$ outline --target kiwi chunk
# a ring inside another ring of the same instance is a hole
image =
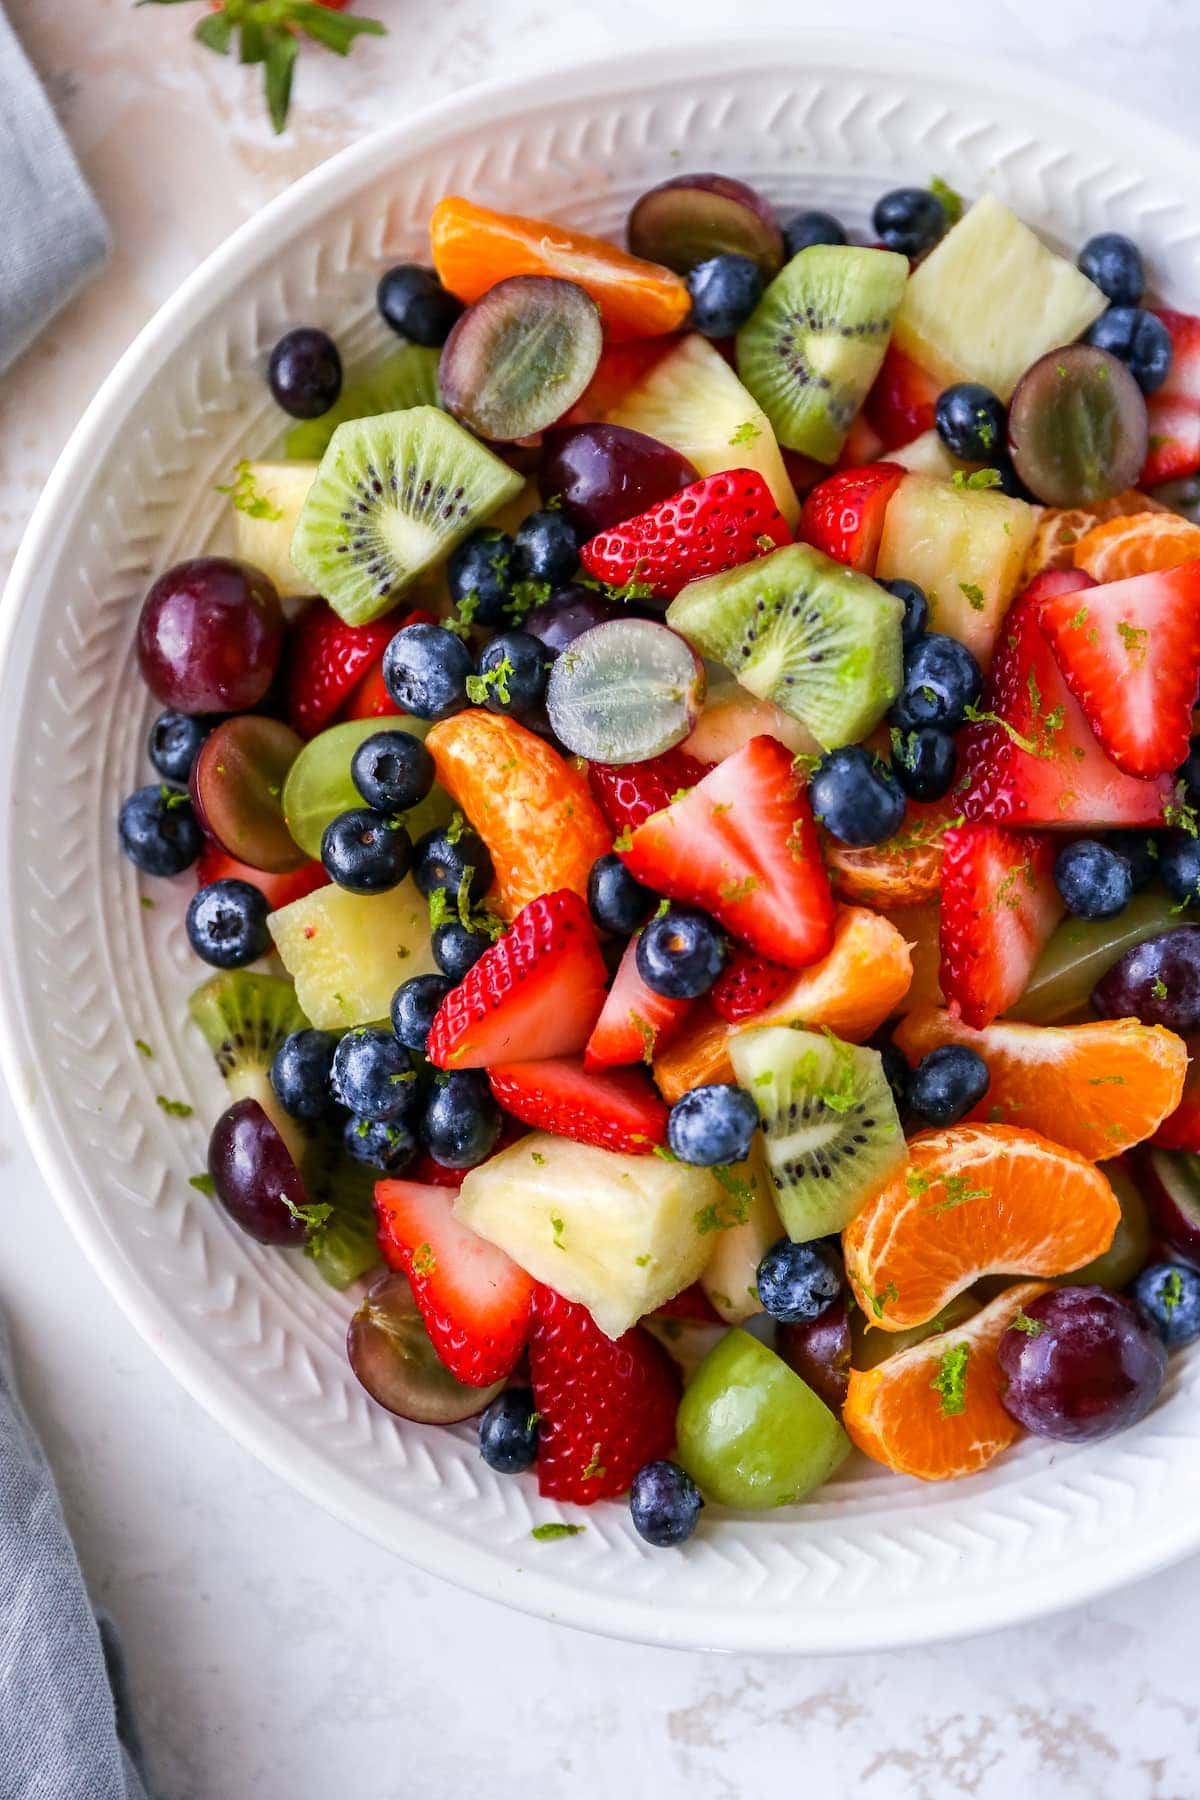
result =
[[[342,424],[336,428],[299,518],[292,544],[292,560],[347,624],[362,625],[384,614],[421,574],[448,554],[472,529],[520,491],[523,479],[443,412],[425,405]]]
[[[286,432],[285,453],[290,460],[320,461],[337,427],[343,423],[417,406],[439,405],[438,375],[439,351],[415,344],[406,344],[345,386],[333,407],[316,419],[297,422]]]
[[[800,251],[768,286],[751,317],[736,338],[739,377],[767,415],[779,444],[828,464],[837,460],[851,423],[880,368],[908,275],[908,259],[892,252],[846,245],[815,245]]]
[[[260,1104],[284,1140],[295,1161],[300,1162],[307,1141],[301,1127],[281,1107],[268,1078],[271,1064],[285,1037],[309,1024],[299,1005],[292,982],[277,976],[234,970],[215,975],[191,993],[187,1010],[214,1056],[219,1072],[230,1090],[230,1102],[251,1098]]]
[[[902,683],[901,602],[866,576],[846,568],[806,545],[789,545],[736,569],[689,584],[668,607],[667,623],[704,655],[724,663],[743,686],[802,721],[826,750],[859,740],[880,721]]]
[[[904,1135],[879,1054],[827,1035],[782,1026],[737,1032],[728,1046],[738,1081],[756,1100],[762,1120],[766,1160],[780,1216],[791,1239],[802,1243],[840,1232],[907,1156]]]
[[[380,1263],[373,1201],[376,1172],[350,1158],[343,1149],[341,1133],[336,1123],[318,1125],[299,1165],[310,1207],[322,1209],[305,1249],[324,1281],[340,1291]]]

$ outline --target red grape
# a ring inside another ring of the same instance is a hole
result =
[[[503,1388],[503,1381],[485,1388],[461,1384],[441,1362],[426,1331],[404,1274],[392,1271],[376,1280],[352,1319],[347,1333],[347,1350],[352,1369],[360,1383],[379,1404],[399,1416],[425,1424],[451,1424],[480,1413]]]
[[[815,1319],[803,1324],[779,1324],[776,1331],[776,1351],[834,1412],[839,1414],[846,1400],[851,1359],[851,1336],[847,1303],[844,1298],[837,1300]]]
[[[555,592],[525,615],[521,623],[521,629],[541,642],[545,650],[556,656],[585,631],[608,620],[628,615],[628,607],[605,600],[597,591],[572,584]]]
[[[1200,1157],[1188,1153],[1150,1148],[1139,1165],[1140,1186],[1149,1211],[1153,1231],[1176,1253],[1200,1268]]]
[[[539,477],[540,492],[546,502],[558,497],[568,515],[584,535],[589,537],[627,520],[696,480],[697,472],[688,460],[660,441],[628,428],[603,423],[556,428],[546,433]]]
[[[1161,1390],[1166,1368],[1166,1350],[1159,1336],[1144,1323],[1130,1300],[1097,1286],[1064,1286],[1048,1291],[1035,1299],[1002,1336],[997,1357],[1008,1384],[1002,1398],[1007,1411],[1026,1429],[1038,1435],[1064,1441],[1085,1441],[1105,1437],[1139,1420],[1148,1410]]]
[[[309,1205],[306,1188],[290,1153],[262,1106],[255,1100],[243,1099],[230,1106],[217,1120],[209,1141],[208,1168],[219,1201],[239,1226],[260,1243],[293,1247],[304,1243],[308,1228],[300,1212]]]
[[[300,737],[282,722],[252,714],[226,720],[210,734],[194,764],[189,785],[194,808],[204,831],[232,857],[255,869],[278,874],[301,868],[308,860],[307,853],[293,839],[284,820],[282,797],[288,771],[304,746]]]
[[[630,211],[627,236],[630,250],[636,255],[686,275],[701,261],[721,254],[738,253],[753,259],[768,278],[776,273],[784,260],[784,239],[772,208],[761,196],[741,181],[715,174],[703,173],[674,177],[643,194]]]
[[[254,567],[225,557],[202,557],[178,564],[154,582],[143,603],[138,623],[137,650],[142,676],[159,701],[184,714],[228,713],[252,708],[265,696],[275,673],[283,645],[283,617],[277,592],[268,578]]]
[[[1130,947],[1096,984],[1091,996],[1093,1008],[1107,1018],[1137,1017],[1143,1024],[1160,1025],[1184,1035],[1200,1029],[1200,925],[1183,925]]]

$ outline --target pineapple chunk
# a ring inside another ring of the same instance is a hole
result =
[[[272,913],[268,922],[280,957],[294,981],[300,1007],[315,1027],[337,1030],[388,1018],[393,992],[404,979],[437,971],[432,951],[427,904],[410,876],[399,887],[380,895],[362,896],[330,884]]]
[[[760,472],[790,528],[794,528],[801,509],[768,418],[721,355],[705,338],[692,334],[683,337],[676,348],[658,361],[607,416],[609,422],[633,429],[666,443],[691,461],[702,477],[738,467]]]
[[[1109,305],[1103,293],[1071,264],[1045,247],[1033,231],[993,194],[982,196],[910,277],[895,324],[893,342],[936,378],[948,384],[963,379],[980,380],[1007,402],[1022,373],[1044,353],[1075,341]]]
[[[1020,585],[1023,564],[1036,527],[1037,513],[1027,502],[989,490],[963,489],[929,475],[910,474],[902,480],[887,508],[877,562],[876,579],[907,578],[922,587],[928,596],[932,629],[953,635],[968,647],[986,671],[1002,617]]]
[[[703,762],[716,763],[740,749],[755,736],[766,734],[774,737],[795,754],[821,754],[815,738],[805,725],[770,700],[752,693],[718,665],[712,663],[711,668],[719,671],[710,678],[705,705],[690,735],[680,746],[681,750]]]
[[[525,1137],[465,1176],[454,1214],[479,1235],[500,1247],[535,1278],[588,1309],[601,1330],[613,1338],[699,1277],[712,1248],[711,1234],[729,1198],[711,1171],[647,1156],[617,1153],[538,1132]]]
[[[947,450],[936,430],[931,429],[899,448],[887,452],[887,460],[898,464],[912,473],[919,473],[950,481],[956,471],[971,471],[979,465],[962,462]]]
[[[733,1167],[730,1174],[749,1185],[750,1193],[744,1208],[739,1204],[736,1212],[746,1214],[713,1234],[711,1253],[698,1279],[711,1304],[725,1322],[734,1326],[763,1311],[756,1287],[757,1268],[765,1252],[785,1234],[774,1203],[773,1191],[765,1170],[760,1137],[756,1136],[750,1159]]]
[[[235,555],[266,573],[282,597],[313,595],[317,589],[291,562],[291,543],[298,518],[319,466],[314,462],[260,463],[245,462],[239,465],[230,498],[234,511]]]

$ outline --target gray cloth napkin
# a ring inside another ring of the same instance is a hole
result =
[[[129,1719],[119,1652],[110,1628],[92,1612],[49,1469],[16,1394],[6,1334],[0,1318],[0,1800],[148,1800],[138,1766],[140,1752]]]
[[[43,91],[0,6],[0,372],[7,367],[98,268],[108,250],[108,232],[103,218],[85,183]]]

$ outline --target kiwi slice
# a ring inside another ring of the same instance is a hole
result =
[[[347,624],[362,625],[382,616],[420,575],[447,555],[471,530],[519,492],[524,480],[445,413],[423,405],[337,426],[300,514],[292,544],[292,561]]]
[[[902,684],[901,602],[867,577],[837,563],[807,545],[789,545],[735,569],[691,583],[670,603],[666,621],[704,655],[725,664],[743,686],[800,720],[827,750],[860,740],[879,722]]]
[[[343,423],[416,406],[439,405],[438,374],[439,351],[415,344],[406,344],[352,382],[345,385],[333,407],[316,419],[301,421],[290,427],[285,438],[285,455],[292,460],[320,461],[337,427]]]
[[[318,1223],[304,1249],[325,1281],[340,1291],[380,1263],[373,1201],[376,1172],[346,1155],[337,1123],[319,1124],[301,1160],[300,1169],[310,1207],[329,1208],[328,1214],[317,1213]]]
[[[765,412],[781,445],[827,463],[836,461],[852,421],[879,370],[908,276],[908,259],[894,252],[844,245],[817,245],[799,251],[771,283],[737,338],[737,366],[742,381]]]
[[[802,1243],[841,1232],[906,1157],[905,1138],[879,1053],[821,1034],[780,1026],[736,1033],[728,1045],[738,1083],[754,1097],[762,1119],[766,1159],[780,1216],[791,1239]]]
[[[234,970],[217,974],[198,987],[189,998],[187,1011],[213,1053],[219,1071],[230,1090],[230,1101],[253,1099],[262,1106],[299,1166],[308,1144],[301,1127],[280,1105],[268,1078],[274,1055],[288,1034],[309,1026],[290,981],[277,976]]]

